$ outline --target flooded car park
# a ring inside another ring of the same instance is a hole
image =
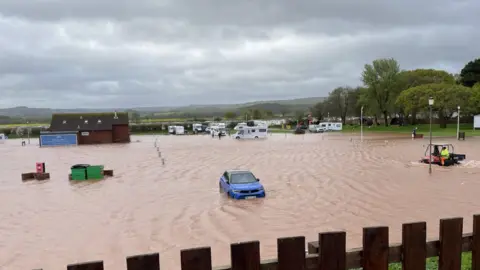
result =
[[[162,153],[163,163],[157,154],[153,136],[133,136],[131,144],[51,148],[39,148],[32,144],[22,148],[16,140],[10,140],[0,146],[2,176],[0,180],[0,245],[9,251],[0,253],[0,269],[64,269],[67,264],[81,261],[104,260],[106,269],[125,269],[125,256],[160,251],[162,268],[180,269],[179,249],[201,246],[212,246],[214,265],[229,264],[230,242],[260,240],[262,259],[276,257],[276,238],[303,235],[310,241],[317,240],[319,232],[334,230],[348,230],[348,247],[361,246],[361,228],[365,226],[390,225],[390,240],[395,243],[401,240],[401,223],[413,221],[426,221],[430,224],[437,224],[440,218],[463,216],[467,224],[480,207],[478,197],[480,166],[480,139],[468,137],[466,141],[442,139],[445,143],[454,144],[457,152],[467,154],[468,160],[461,165],[445,167],[435,166],[432,174],[428,174],[428,165],[419,163],[429,140],[412,140],[409,136],[389,134],[366,135],[362,143],[357,135],[347,134],[325,133],[300,135],[288,134],[274,134],[263,140],[241,141],[229,138],[220,140],[205,136],[159,136],[157,145]],[[234,200],[219,193],[219,177],[226,169],[248,169],[255,173],[268,193],[267,197],[256,200]],[[104,164],[115,170],[115,176],[104,180],[73,184],[68,181],[69,166],[79,163]],[[46,181],[25,183],[20,180],[20,172],[33,169],[36,162],[45,162],[52,179]],[[429,237],[438,236],[438,227],[428,227]]]

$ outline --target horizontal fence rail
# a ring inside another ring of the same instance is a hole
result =
[[[426,270],[426,259],[432,257],[439,257],[438,270],[460,270],[462,252],[472,251],[471,270],[480,270],[480,215],[473,215],[473,233],[463,234],[463,218],[440,219],[440,231],[438,239],[427,241],[427,223],[421,222],[403,224],[402,231],[402,243],[389,245],[389,227],[369,227],[363,229],[363,244],[361,248],[346,250],[346,231],[321,233],[317,241],[308,243],[308,254],[305,253],[306,242],[304,236],[283,238],[277,240],[277,259],[260,261],[260,241],[255,241],[231,244],[231,266],[212,268],[211,247],[205,247],[181,250],[181,270],[188,270],[331,270],[341,270],[359,268],[366,270],[388,270],[389,263],[402,263],[402,270]],[[126,257],[126,270],[160,270],[160,257],[158,253]],[[69,265],[66,270],[104,270],[103,261],[96,261]]]

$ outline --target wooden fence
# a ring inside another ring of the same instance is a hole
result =
[[[346,250],[346,232],[334,232],[320,233],[318,241],[308,243],[308,256],[305,251],[305,237],[297,237],[281,238],[277,240],[278,259],[266,261],[260,261],[260,243],[256,241],[231,244],[231,266],[212,268],[216,270],[314,270],[342,270],[362,267],[365,270],[387,270],[389,263],[402,263],[402,270],[426,270],[426,258],[439,256],[438,270],[461,270],[461,252],[472,251],[471,270],[480,270],[480,215],[474,215],[473,220],[473,231],[469,234],[462,234],[463,218],[440,219],[440,231],[438,240],[427,241],[426,224],[425,222],[403,224],[402,233],[402,244],[389,245],[389,227],[371,227],[363,229],[363,247],[358,249]],[[181,251],[181,270],[212,270],[211,247],[203,247],[184,250]],[[158,253],[126,257],[126,270],[160,270],[160,259]],[[103,261],[67,265],[67,270],[104,270]]]

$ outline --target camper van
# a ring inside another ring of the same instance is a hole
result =
[[[343,127],[341,122],[322,122],[318,125],[322,130],[327,131],[341,131]]]
[[[244,126],[233,135],[233,138],[238,139],[254,139],[267,138],[268,134],[268,128],[266,127],[256,127]]]
[[[203,128],[202,124],[198,123],[194,123],[192,126],[193,131],[198,133],[203,131]]]
[[[175,134],[175,126],[168,126],[168,133],[171,134]]]
[[[174,129],[174,134],[177,135],[183,135],[185,134],[185,130],[183,126],[175,126]]]
[[[268,128],[268,126],[266,122],[264,121],[260,121],[255,120],[251,121],[243,122],[237,124],[234,128],[234,130],[238,130],[237,131],[242,129],[245,127],[253,127],[264,128]]]

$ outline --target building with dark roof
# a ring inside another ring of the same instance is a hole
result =
[[[120,113],[114,112],[112,113],[79,113],[57,114],[53,114],[49,130],[50,133],[73,133],[77,134],[77,144],[92,144],[115,143],[126,143],[130,142],[129,122],[128,113]]]

